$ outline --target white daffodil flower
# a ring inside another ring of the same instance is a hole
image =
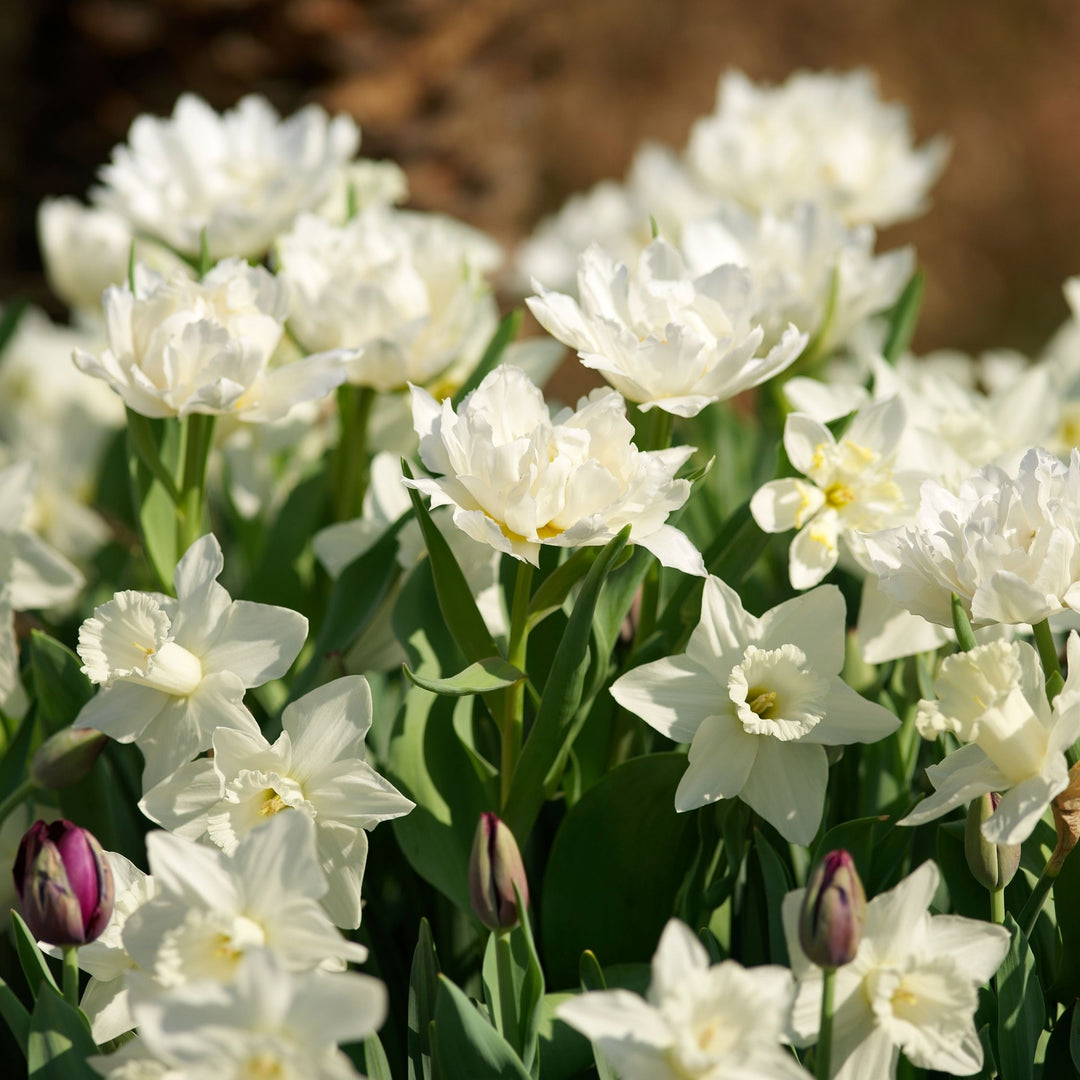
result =
[[[449,399],[440,404],[421,388],[412,387],[413,414],[421,460],[439,478],[405,482],[432,497],[432,507],[451,505],[454,524],[470,536],[516,558],[538,564],[541,544],[569,547],[607,544],[626,524],[631,526],[630,542],[650,550],[663,565],[704,577],[703,559],[682,532],[665,523],[669,513],[684,504],[691,485],[673,475],[694,451],[689,446],[643,453],[632,444],[633,429],[625,414],[625,403],[618,393],[600,388],[580,400],[576,411],[566,408],[552,418],[541,392],[519,368],[503,365],[492,371],[455,411]]]
[[[785,478],[768,482],[754,494],[749,507],[758,526],[769,534],[799,529],[789,548],[789,575],[793,588],[804,589],[817,585],[838,562],[841,540],[858,563],[867,563],[861,534],[895,526],[910,513],[921,474],[898,471],[895,466],[897,449],[907,420],[902,402],[896,397],[860,408],[838,442],[826,426],[803,414],[791,413],[785,422],[784,446],[790,462],[807,479]]]
[[[243,956],[255,949],[270,949],[289,971],[311,970],[322,965],[343,967],[346,961],[364,962],[368,950],[342,937],[319,903],[328,890],[317,853],[314,821],[304,813],[278,814],[262,828],[252,830],[240,840],[232,855],[166,832],[153,832],[147,836],[148,860],[158,893],[129,916],[122,934],[123,944],[134,963],[164,988],[201,980],[230,981],[236,976]]]
[[[768,211],[756,215],[737,206],[725,206],[708,218],[687,222],[680,235],[680,248],[697,274],[728,263],[747,268],[752,276],[767,347],[781,340],[786,327],[792,324],[812,334],[818,354],[823,356],[849,341],[854,332],[873,316],[892,306],[914,271],[914,251],[909,247],[875,256],[872,226],[849,227],[827,209],[814,203],[801,203],[782,215]]]
[[[1041,447],[1025,453],[1015,479],[994,465],[972,472],[956,494],[934,479],[923,482],[915,523],[886,530],[864,538],[865,550],[882,589],[912,612],[940,625],[952,625],[951,594],[956,592],[975,625],[1036,623],[1067,607],[1080,607],[1080,452],[1074,449],[1068,466]]]
[[[934,862],[926,862],[894,888],[868,901],[861,943],[853,961],[835,970],[832,1080],[894,1080],[900,1051],[917,1067],[966,1076],[980,1071],[984,1052],[974,1022],[979,988],[991,978],[1008,952],[1010,937],[1005,927],[958,916],[931,916],[928,910],[941,876]],[[820,1022],[822,971],[808,960],[799,944],[798,921],[805,888],[786,894],[781,908],[791,965],[799,984],[792,1021],[799,1043],[815,1041]]]
[[[676,791],[675,810],[685,811],[725,798],[739,797],[791,842],[806,846],[812,841],[822,818],[828,774],[825,746],[878,741],[899,727],[897,716],[858,695],[838,677],[844,661],[845,605],[838,588],[827,585],[775,607],[759,619],[746,612],[736,592],[712,575],[705,582],[700,620],[683,654],[643,665],[618,678],[610,690],[616,701],[675,742],[690,742],[689,766]]]
[[[330,119],[319,106],[307,106],[283,121],[264,97],[245,96],[235,108],[219,115],[197,96],[186,94],[180,97],[169,119],[140,115],[131,126],[127,143],[114,148],[111,162],[100,170],[101,184],[90,193],[95,202],[123,216],[136,232],[148,234],[191,258],[199,255],[204,230],[211,257],[260,257],[300,212],[316,207],[329,193],[340,170],[353,158],[359,144],[359,132],[352,119],[343,114]]]
[[[1000,804],[981,829],[986,840],[999,845],[1020,844],[1029,837],[1054,797],[1067,787],[1070,773],[1065,751],[1080,737],[1080,639],[1074,631],[1068,639],[1069,679],[1051,707],[1047,701],[1041,667],[1035,650],[1024,641],[994,641],[946,658],[934,686],[938,701],[920,701],[916,721],[922,737],[932,739],[950,731],[965,745],[926,770],[935,791],[899,823],[907,825],[922,825],[989,792],[1001,792]]]
[[[501,257],[497,245],[481,233],[442,215],[400,211],[375,205],[339,227],[315,215],[301,215],[290,232],[278,239],[275,251],[281,278],[288,282],[292,295],[289,328],[309,350],[344,350],[349,382],[385,391],[403,389],[407,383],[428,384],[458,361],[475,365],[497,322],[497,308],[483,274],[497,266]]]
[[[315,821],[319,860],[329,888],[321,903],[336,926],[355,928],[361,921],[361,887],[368,847],[366,832],[380,822],[406,814],[415,806],[365,761],[364,740],[372,719],[371,692],[364,677],[350,676],[332,681],[289,704],[282,714],[283,732],[272,746],[261,734],[220,728],[213,734],[213,757],[190,762],[145,795],[139,806],[147,816],[177,834],[195,840],[205,837],[231,855],[244,836],[282,811],[295,810]]]
[[[109,343],[99,359],[78,348],[73,355],[79,369],[108,383],[130,408],[148,417],[184,416],[194,413],[223,414],[248,422],[263,422],[283,418],[297,403],[322,397],[345,379],[338,358],[332,355],[311,356],[274,366],[270,362],[282,335],[289,302],[286,286],[262,267],[254,267],[239,259],[227,259],[213,268],[200,282],[178,272],[165,278],[141,265],[136,268],[134,294],[128,284],[108,288],[103,296]]]
[[[131,977],[132,1006],[140,1038],[114,1055],[90,1060],[97,1070],[115,1080],[138,1080],[161,1077],[170,1080],[253,1080],[272,1077],[281,1080],[355,1080],[360,1076],[336,1045],[360,1041],[380,1027],[388,1008],[384,985],[372,977],[354,973],[332,974],[319,972],[303,975],[291,974],[271,952],[256,950],[245,956],[232,983],[196,982],[163,990],[146,976]]]
[[[285,675],[307,637],[307,618],[293,611],[275,606],[233,599],[216,580],[225,566],[219,543],[211,533],[192,544],[177,565],[174,577],[176,600],[157,594],[126,591],[118,593],[80,626],[78,650],[85,674],[102,689],[80,710],[75,726],[94,728],[123,743],[136,742],[145,759],[144,789],[151,788],[210,745],[214,729],[222,727],[258,733],[257,723],[242,703],[245,690]]]
[[[791,323],[768,342],[751,272],[736,265],[718,265],[699,275],[689,269],[682,253],[660,237],[649,243],[632,269],[594,244],[581,254],[578,265],[578,300],[533,283],[539,294],[526,300],[531,312],[551,335],[576,350],[583,364],[596,370],[625,397],[645,410],[656,407],[678,416],[693,417],[711,402],[724,400],[764,382],[790,365],[804,348],[809,336]]]
[[[558,1005],[556,1017],[592,1040],[624,1080],[761,1080],[801,1080],[809,1076],[780,1044],[788,1027],[794,989],[791,973],[773,964],[746,969],[732,960],[711,966],[704,946],[684,923],[672,918],[665,927],[652,962],[652,978],[646,1000],[626,990],[588,992]]]
[[[906,108],[880,101],[874,75],[865,69],[844,74],[796,72],[781,86],[756,85],[740,72],[730,71],[719,82],[715,113],[694,123],[687,149],[687,158],[701,187],[753,209],[783,211],[800,202],[815,202],[833,211],[850,224],[887,225],[919,215],[926,207],[928,190],[940,175],[948,155],[948,142],[938,136],[916,150]]]

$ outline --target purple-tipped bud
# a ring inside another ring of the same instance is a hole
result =
[[[827,853],[814,868],[809,879],[799,917],[799,938],[802,949],[809,959],[819,967],[835,969],[854,960],[861,939],[866,907],[865,891],[850,854],[843,849]]]
[[[529,898],[528,885],[518,845],[511,831],[494,813],[484,812],[480,817],[469,864],[469,891],[474,912],[483,924],[493,930],[508,930],[519,924],[514,885],[521,894],[523,905],[527,907]]]
[[[40,820],[34,823],[21,840],[13,870],[15,886],[26,923],[35,938],[53,945],[81,945],[96,940],[108,923],[113,910],[114,884],[111,869],[102,849],[93,834],[63,819],[48,824]]]
[[[982,835],[982,826],[996,810],[1000,802],[1000,794],[988,793],[970,802],[965,831],[965,853],[968,865],[975,879],[987,890],[996,891],[1005,887],[1012,879],[1018,868],[1021,855],[1021,845],[996,845]]]
[[[88,774],[108,741],[108,736],[94,729],[68,727],[54,734],[42,744],[32,758],[30,769],[30,779],[40,788],[60,789],[76,783]]]

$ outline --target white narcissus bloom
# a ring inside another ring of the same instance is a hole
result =
[[[258,725],[243,704],[244,691],[284,675],[300,651],[307,634],[307,618],[286,608],[233,599],[216,580],[225,566],[220,545],[211,533],[193,543],[177,564],[174,579],[176,599],[157,594],[128,591],[118,593],[80,626],[78,650],[85,674],[102,689],[80,710],[75,726],[94,728],[123,743],[136,742],[145,757],[144,789],[151,788],[210,745],[214,729],[224,727],[258,734]]]
[[[205,837],[231,855],[246,834],[281,812],[292,809],[315,821],[319,860],[329,888],[321,904],[336,925],[353,929],[361,922],[361,886],[368,849],[367,832],[380,822],[407,814],[414,806],[364,760],[364,740],[372,719],[371,692],[365,679],[356,675],[332,681],[289,704],[282,713],[282,733],[272,746],[260,733],[219,728],[213,736],[213,757],[190,762],[145,795],[139,806],[150,818],[179,835],[196,840]]]
[[[874,76],[864,69],[842,74],[797,72],[779,87],[756,85],[738,71],[728,72],[719,83],[715,113],[695,123],[687,148],[687,158],[701,186],[753,209],[786,210],[798,202],[813,201],[830,209],[852,224],[868,223],[883,226],[916,216],[925,209],[927,192],[943,170],[948,151],[947,141],[937,137],[916,150],[906,108],[880,101]]]
[[[950,731],[965,745],[926,770],[935,791],[899,823],[920,826],[989,792],[1002,793],[997,809],[981,827],[985,839],[1000,845],[1020,844],[1029,837],[1053,798],[1067,787],[1070,773],[1065,753],[1080,736],[1080,639],[1074,631],[1068,639],[1069,679],[1050,707],[1047,700],[1043,676],[1036,651],[1026,642],[994,641],[946,658],[935,683],[936,701],[920,701],[916,721],[922,737],[932,739]]]
[[[132,977],[132,1004],[140,1038],[112,1056],[91,1059],[91,1065],[114,1080],[133,1080],[158,1076],[176,1080],[352,1080],[360,1076],[336,1045],[361,1041],[380,1026],[388,1010],[384,985],[372,977],[354,973],[332,974],[319,972],[303,975],[291,974],[270,951],[255,951],[245,956],[232,983],[198,982],[163,990],[145,976]]]
[[[803,590],[819,583],[839,560],[841,538],[856,561],[863,565],[867,562],[860,534],[894,526],[910,514],[920,474],[896,471],[896,455],[907,417],[900,399],[892,398],[860,408],[838,442],[826,426],[806,415],[793,413],[786,419],[783,442],[790,462],[807,479],[785,478],[767,482],[751,498],[750,508],[757,525],[769,534],[799,529],[789,548],[789,573],[792,587]]]
[[[845,604],[836,586],[825,586],[776,606],[759,619],[745,612],[737,593],[715,576],[705,582],[700,620],[683,654],[637,667],[614,682],[611,692],[616,701],[675,742],[690,742],[689,766],[676,791],[675,810],[685,811],[725,798],[739,797],[791,842],[806,846],[812,841],[822,818],[828,774],[825,746],[877,741],[900,726],[896,715],[856,694],[839,676],[845,657]]]
[[[914,253],[911,247],[874,255],[875,233],[871,226],[848,227],[826,208],[803,202],[786,213],[752,213],[727,205],[709,218],[688,222],[681,231],[680,246],[693,270],[703,274],[724,263],[746,267],[751,273],[767,347],[781,339],[786,326],[793,324],[813,335],[818,355],[825,355],[846,342],[864,322],[893,305],[914,271]]]
[[[684,505],[691,485],[673,475],[694,451],[689,446],[644,453],[632,445],[633,429],[625,414],[625,404],[619,393],[598,389],[579,401],[577,410],[565,409],[552,418],[541,392],[519,368],[503,365],[492,371],[455,411],[449,398],[440,405],[423,389],[412,388],[414,426],[420,438],[419,453],[425,466],[440,477],[405,482],[432,497],[432,507],[451,505],[454,524],[471,537],[537,566],[542,543],[566,548],[607,544],[626,524],[631,526],[630,542],[647,548],[665,565],[704,577],[703,558],[681,531],[665,523],[670,512]]]
[[[624,1080],[798,1080],[809,1076],[780,1044],[788,1026],[794,986],[790,971],[771,964],[747,969],[730,960],[710,967],[707,951],[687,925],[673,918],[665,927],[652,962],[652,978],[646,1000],[626,990],[588,992],[558,1005],[556,1016],[594,1042]]]
[[[282,336],[288,305],[287,287],[262,267],[253,267],[239,259],[227,259],[217,265],[199,282],[180,272],[164,278],[143,266],[136,267],[134,294],[128,284],[108,288],[103,296],[109,344],[99,359],[78,348],[73,357],[81,370],[106,381],[131,409],[149,417],[184,416],[194,413],[226,414],[248,422],[263,422],[282,418],[299,402],[322,397],[345,379],[339,361],[335,356],[312,356],[275,366],[270,362]]]
[[[644,410],[656,407],[679,416],[693,417],[711,402],[724,400],[764,382],[790,365],[807,344],[808,335],[791,323],[775,339],[767,341],[751,272],[735,265],[719,265],[699,275],[689,269],[680,251],[659,237],[650,243],[631,270],[595,244],[581,254],[578,265],[578,300],[533,283],[539,294],[526,300],[531,311],[549,333],[575,350],[585,366],[598,370],[609,383]]]
[[[886,530],[865,538],[865,550],[882,589],[912,612],[940,625],[952,625],[951,593],[958,594],[974,625],[1036,623],[1067,607],[1080,607],[1080,452],[1074,449],[1068,466],[1041,447],[1025,453],[1015,479],[994,465],[972,472],[956,494],[934,479],[923,482],[915,523]]]
[[[276,814],[264,827],[252,830],[239,842],[231,856],[215,848],[164,832],[151,832],[146,839],[149,864],[157,893],[129,916],[122,933],[123,944],[133,962],[163,988],[201,980],[229,982],[237,975],[242,958],[252,950],[269,949],[289,971],[312,970],[319,966],[344,967],[346,961],[364,962],[368,950],[342,937],[319,903],[328,888],[317,856],[314,821],[302,813]]]
[[[1010,936],[1005,927],[958,916],[931,916],[928,910],[941,877],[934,862],[926,862],[894,888],[868,901],[862,938],[853,962],[836,969],[832,1058],[835,1080],[894,1080],[900,1051],[917,1067],[965,1076],[977,1072],[983,1064],[983,1050],[974,1022],[979,988],[991,978],[1008,952]],[[792,969],[799,982],[792,1022],[800,1044],[815,1042],[820,1023],[822,971],[808,960],[799,944],[798,921],[805,888],[786,894],[781,907]]]
[[[476,363],[497,322],[497,308],[483,275],[500,262],[498,246],[477,231],[442,215],[400,211],[375,205],[339,227],[313,215],[302,215],[290,232],[277,240],[276,255],[280,276],[289,284],[292,296],[289,325],[298,340],[311,350],[343,349],[350,382],[384,391],[403,389],[407,383],[427,384],[441,375],[456,361]]]
[[[329,193],[337,175],[356,152],[360,134],[352,119],[342,114],[331,120],[321,108],[309,105],[284,121],[264,98],[254,95],[243,98],[235,108],[219,115],[195,95],[181,95],[169,120],[141,114],[131,126],[128,143],[114,148],[111,162],[100,170],[101,185],[91,192],[92,199],[124,217],[135,231],[158,239],[191,258],[199,254],[204,229],[212,259],[228,256],[255,257],[263,255],[299,213],[317,206]]]

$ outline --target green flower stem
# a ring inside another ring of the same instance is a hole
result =
[[[79,1003],[78,997],[79,981],[78,946],[74,945],[63,945],[62,950],[62,986],[64,999],[71,1005],[77,1008]]]
[[[335,521],[348,521],[360,516],[368,480],[367,443],[367,430],[376,392],[372,387],[356,386],[346,383],[337,389],[340,434],[333,464],[333,494]]]
[[[815,1054],[815,1076],[820,1080],[828,1080],[830,1074],[835,982],[835,969],[824,967],[823,972],[820,1032]]]
[[[997,889],[990,890],[991,921],[996,924],[1000,925],[1004,925],[1005,911],[1004,887]]]
[[[512,955],[509,931],[494,931],[499,1004],[499,1024],[501,1035],[513,1046],[517,1045],[516,1018],[516,999],[512,969]]]
[[[38,785],[28,778],[4,799],[0,804],[0,826],[15,809],[38,789]]]
[[[670,445],[672,436],[673,420],[672,414],[658,407],[654,407],[651,426],[649,450],[660,450],[667,449]]]
[[[1052,705],[1063,684],[1057,649],[1047,618],[1032,625],[1033,636],[1043,669],[1046,686],[1047,697]]]
[[[503,709],[501,727],[501,761],[500,776],[501,806],[505,808],[510,793],[514,770],[520,753],[522,738],[525,680],[503,691]],[[507,660],[520,670],[525,671],[528,634],[528,613],[534,569],[531,563],[520,559],[518,563],[512,605]]]
[[[961,651],[969,651],[976,647],[976,642],[969,618],[958,595],[954,592],[951,596],[951,608],[953,624],[958,646]]]
[[[205,518],[205,486],[207,465],[211,448],[216,417],[210,414],[192,413],[182,422],[183,469],[179,493],[177,543],[177,553],[180,557],[203,533]]]

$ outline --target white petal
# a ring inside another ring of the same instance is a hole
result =
[[[820,488],[806,480],[794,478],[784,478],[765,483],[753,496],[750,503],[751,513],[759,528],[768,533],[777,533],[803,527],[824,505],[825,497]]]
[[[240,600],[233,603],[223,619],[218,637],[203,657],[204,670],[208,672],[229,671],[237,675],[245,687],[259,686],[286,673],[300,651],[307,637],[308,621],[303,615],[286,608]]]
[[[842,594],[836,586],[826,585],[787,601],[768,611],[761,619],[760,647],[767,649],[778,648],[785,644],[795,644],[806,655],[809,666],[822,675],[837,675],[843,666],[845,651],[846,605]]]
[[[838,544],[837,525],[834,513],[827,512],[819,515],[800,530],[792,542],[789,551],[789,575],[792,586],[798,590],[808,589],[818,584],[835,567],[838,557]]]
[[[948,955],[974,984],[987,983],[997,970],[1009,950],[1010,934],[1005,928],[979,920],[951,915],[941,915],[931,917],[926,940],[928,956]]]
[[[282,727],[291,735],[293,750],[293,776],[302,784],[313,773],[340,759],[362,757],[364,739],[372,720],[372,700],[369,686],[363,677],[352,676],[334,680],[289,704],[282,713]]]
[[[657,1006],[682,983],[690,971],[705,971],[709,966],[709,957],[702,943],[690,928],[679,919],[669,919],[663,931],[651,964],[652,977],[649,989],[649,1000]]]
[[[910,952],[919,934],[925,931],[929,917],[927,912],[940,881],[940,873],[934,861],[926,861],[891,890],[882,893],[869,901],[863,935],[873,941],[876,955],[886,960],[896,955],[905,955]]]
[[[138,737],[174,699],[159,690],[132,682],[117,682],[113,686],[102,689],[82,708],[76,718],[74,726],[93,728],[102,732],[122,743],[130,743]]]
[[[852,743],[871,743],[883,738],[898,729],[900,721],[897,716],[882,706],[868,700],[837,678],[831,680],[824,704],[825,714],[822,720],[803,737],[802,741],[827,745],[846,745]]]
[[[746,612],[737,593],[732,588],[715,576],[710,576],[705,583],[703,591],[700,622],[692,633],[685,655],[698,664],[705,672],[713,672],[717,686],[726,686],[728,660],[732,666],[740,660],[747,644],[757,641],[760,633],[760,622]]]
[[[212,762],[204,759],[198,759],[183,766],[168,778],[146,792],[138,804],[141,811],[149,818],[171,832],[193,840],[202,836],[206,828],[206,812],[222,797],[223,783]]]
[[[815,465],[815,454],[819,446],[824,445],[831,447],[835,445],[835,441],[828,428],[807,414],[796,413],[789,414],[785,422],[783,440],[788,459],[797,471],[805,475],[810,475]]]
[[[927,773],[935,788],[934,793],[920,803],[897,824],[906,825],[922,825],[987,792],[1007,788],[1009,782],[976,744],[972,743],[961,747],[950,754],[941,762],[928,768]]]
[[[827,758],[823,747],[796,742],[783,743],[767,736],[761,736],[759,749],[751,771],[739,797],[775,827],[787,841],[805,846],[811,843],[821,822],[828,776]]]
[[[651,552],[663,566],[697,577],[707,577],[707,571],[701,554],[683,532],[673,526],[665,524],[645,537],[632,537],[633,543],[638,544]]]
[[[675,809],[681,812],[724,798],[731,798],[741,795],[753,767],[762,741],[759,737],[747,734],[737,719],[731,714],[721,714],[709,718],[700,726],[690,747],[688,769],[680,781],[675,798]]]
[[[585,993],[561,1004],[556,1008],[556,1016],[591,1040],[607,1044],[625,1041],[646,1045],[662,1050],[671,1045],[673,1038],[660,1012],[637,995],[624,990]]]
[[[723,691],[712,674],[685,655],[662,659],[631,670],[612,684],[610,692],[618,703],[676,742],[689,742],[704,720],[715,713],[719,698]]]
[[[124,978],[118,977],[107,981],[91,978],[88,983],[80,1001],[80,1007],[90,1021],[92,1035],[96,1043],[103,1044],[131,1030],[135,1024],[129,1008],[127,991]]]
[[[1050,804],[1051,800],[1069,784],[1063,756],[1060,762],[1062,766],[1057,775],[1040,775],[1017,784],[1003,794],[996,810],[983,825],[982,830],[984,836],[993,843],[1008,845],[1020,844],[1029,838]]]

